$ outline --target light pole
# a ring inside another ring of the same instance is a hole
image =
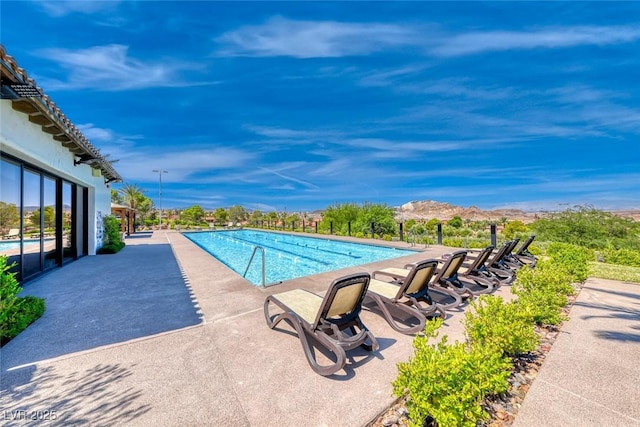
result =
[[[162,174],[164,173],[168,173],[168,171],[160,169],[156,169],[156,170],[151,171],[159,174],[159,228],[161,231],[162,217]]]

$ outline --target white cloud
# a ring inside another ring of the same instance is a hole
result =
[[[184,147],[180,151],[158,150],[152,147],[140,147],[129,152],[123,150],[117,151],[112,157],[119,158],[119,162],[115,166],[126,182],[149,182],[154,180],[152,170],[161,169],[170,171],[163,178],[163,182],[201,182],[200,174],[210,174],[215,176],[219,173],[225,173],[229,170],[248,168],[247,164],[256,156],[252,153],[232,148],[192,148]]]
[[[257,57],[288,56],[299,58],[323,58],[362,55],[384,50],[390,47],[412,45],[413,32],[401,25],[370,23],[350,23],[331,21],[298,21],[275,16],[262,25],[244,26],[223,34],[214,40],[221,46],[217,54],[227,56],[253,56]]]
[[[590,45],[601,46],[633,42],[640,39],[640,26],[578,26],[554,27],[517,31],[480,31],[452,34],[438,29],[433,25],[418,25],[324,21],[307,21],[293,20],[282,17],[274,17],[260,25],[248,25],[225,33],[215,39],[219,46],[217,55],[263,57],[286,56],[297,58],[323,58],[368,55],[377,52],[411,48],[421,49],[430,56],[449,57],[470,55],[488,52],[545,48],[554,49]],[[365,80],[364,84],[379,85],[394,77],[413,71],[409,68],[383,76],[372,76]]]
[[[55,17],[60,17],[75,13],[79,13],[89,15],[104,11],[108,11],[114,9],[120,2],[116,0],[102,1],[95,0],[83,1],[76,0],[68,1],[54,1],[40,0],[35,2],[49,15]]]
[[[45,49],[36,53],[41,56],[56,62],[63,68],[69,70],[67,81],[39,79],[40,83],[49,90],[62,89],[80,89],[89,88],[106,91],[115,91],[146,88],[151,87],[177,87],[213,84],[218,82],[189,83],[181,81],[177,71],[201,67],[190,64],[167,60],[152,62],[145,62],[129,56],[129,47],[121,44],[112,44],[76,50],[57,48]]]
[[[283,174],[276,170],[271,169],[264,167],[260,167],[259,169],[271,174],[275,175],[287,181],[295,182],[309,188],[316,189],[319,187],[313,183],[297,178]]]
[[[460,56],[495,51],[516,50],[546,48],[551,49],[564,48],[585,45],[591,45],[600,46],[633,42],[640,39],[640,27],[626,26],[577,26],[569,27],[548,28],[530,31],[503,31],[471,32],[442,38],[428,50],[431,53],[438,56]]]

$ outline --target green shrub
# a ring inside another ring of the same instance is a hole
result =
[[[590,206],[577,206],[561,212],[552,213],[531,223],[531,227],[542,241],[564,242],[594,249],[603,249],[607,247],[623,248],[640,250],[640,223],[630,218],[623,218],[609,212],[600,211]]]
[[[612,249],[604,250],[604,260],[606,263],[636,267],[640,267],[640,251],[638,251],[627,249],[622,249],[616,250]]]
[[[123,242],[116,242],[118,243],[106,244],[100,247],[97,251],[98,254],[113,254],[118,253],[123,247],[124,249],[125,243]]]
[[[7,256],[0,256],[0,345],[3,345],[21,332],[34,321],[43,315],[45,308],[45,304],[44,299],[31,296],[17,297],[18,293],[22,290],[18,283],[14,273],[8,272],[14,265],[7,265]]]
[[[428,236],[421,236],[419,243],[426,244],[426,245],[435,244],[436,240],[435,239]]]
[[[572,282],[584,282],[587,278],[589,274],[589,266],[588,262],[594,260],[595,256],[593,250],[578,246],[566,243],[552,242],[547,249],[547,254],[557,266],[564,268],[570,274]]]
[[[467,336],[471,345],[494,348],[500,355],[513,356],[533,350],[538,346],[538,340],[530,318],[526,314],[522,313],[520,305],[515,301],[507,303],[499,296],[489,295],[484,295],[471,303],[472,310],[466,312],[464,323]]]
[[[113,216],[109,215],[104,217],[103,222],[103,244],[97,251],[98,254],[111,254],[119,252],[125,245],[122,239],[120,220]]]
[[[503,233],[506,239],[513,239],[518,234],[528,233],[528,228],[522,221],[518,220],[513,220],[515,221],[510,221],[505,225],[503,229]]]
[[[0,308],[4,308],[12,304],[21,290],[18,282],[15,278],[16,273],[11,273],[10,269],[14,267],[17,263],[12,263],[11,265],[7,265],[8,257],[4,255],[0,255]]]
[[[407,404],[411,425],[422,426],[426,418],[433,417],[440,427],[475,427],[478,421],[489,419],[488,415],[481,405],[485,396],[507,391],[511,365],[507,358],[503,357],[491,347],[469,346],[465,343],[457,343],[448,346],[446,336],[436,345],[427,344],[428,340],[437,336],[436,329],[442,324],[442,320],[427,323],[424,336],[418,336],[413,340],[414,354],[407,363],[398,363],[399,376],[393,383],[395,396],[403,396],[408,392]]]
[[[545,324],[556,325],[563,321],[562,309],[567,303],[567,295],[571,295],[574,291],[570,274],[566,269],[551,260],[540,260],[535,269],[524,267],[518,270],[517,278],[512,287],[512,292],[518,296],[516,304],[520,307],[521,313],[535,323],[540,325]]]
[[[483,249],[487,247],[491,243],[487,240],[481,239],[470,239],[467,243],[465,247],[467,248],[474,249]]]
[[[529,253],[533,254],[531,255],[539,256],[543,253],[542,250],[539,246],[534,244],[530,244],[530,245],[528,248]]]
[[[464,247],[464,243],[462,238],[443,238],[442,244],[445,246],[460,248]]]

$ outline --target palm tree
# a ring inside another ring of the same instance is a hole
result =
[[[122,195],[123,200],[131,209],[135,209],[137,204],[138,199],[142,196],[144,196],[144,190],[136,184],[130,185],[132,184],[126,184],[121,188],[119,190]]]
[[[144,205],[145,199],[148,199],[144,195],[144,190],[136,184],[126,184],[121,188],[119,190],[122,195],[123,202],[128,205],[131,210],[135,210],[140,204],[140,206]],[[133,227],[133,223],[131,223],[129,227]]]

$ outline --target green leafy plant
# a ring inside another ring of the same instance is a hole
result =
[[[459,248],[464,247],[464,242],[462,238],[444,238],[442,242],[443,245],[446,246]]]
[[[540,325],[545,324],[556,325],[563,321],[562,309],[567,303],[567,295],[571,295],[575,290],[572,285],[571,276],[566,269],[551,260],[540,260],[535,269],[524,267],[518,271],[517,278],[512,287],[512,292],[518,296],[516,303],[520,309],[522,314],[527,317],[533,322]]]
[[[605,262],[608,263],[627,266],[640,267],[640,251],[628,249],[621,249],[617,250],[613,249],[608,249],[603,252]]]
[[[3,345],[16,336],[37,319],[42,316],[45,310],[45,304],[44,299],[31,296],[19,297],[17,296],[22,290],[15,276],[16,273],[9,271],[16,264],[7,265],[7,256],[0,256],[0,345]]]
[[[511,368],[510,361],[490,347],[475,346],[457,342],[451,345],[447,344],[447,337],[443,336],[439,343],[433,345],[428,343],[428,339],[437,337],[436,329],[443,323],[441,319],[428,324],[423,335],[415,338],[413,342],[414,354],[407,363],[398,363],[399,375],[393,384],[395,395],[402,396],[408,393],[407,405],[411,424],[415,426],[422,426],[427,419],[434,419],[439,427],[455,427],[476,426],[477,421],[489,419],[481,404],[485,396],[506,391]]]
[[[505,303],[501,297],[492,295],[484,295],[471,303],[471,310],[466,312],[464,323],[469,343],[476,346],[494,348],[500,355],[513,356],[530,351],[536,348],[538,344],[538,339],[530,319],[526,314],[522,313],[520,305],[515,301]]]
[[[96,251],[100,254],[111,254],[119,252],[125,245],[122,238],[120,221],[115,217],[110,215],[103,218],[103,245]]]
[[[603,249],[607,247],[635,249],[640,249],[640,223],[628,218],[623,218],[608,212],[598,210],[590,206],[578,206],[559,212],[551,213],[544,218],[538,219],[531,225],[540,240],[568,243],[594,249]]]
[[[576,282],[584,282],[587,278],[589,274],[589,261],[592,261],[595,257],[593,250],[567,243],[553,242],[547,247],[547,254],[558,268],[564,269],[570,276],[570,280]]]

